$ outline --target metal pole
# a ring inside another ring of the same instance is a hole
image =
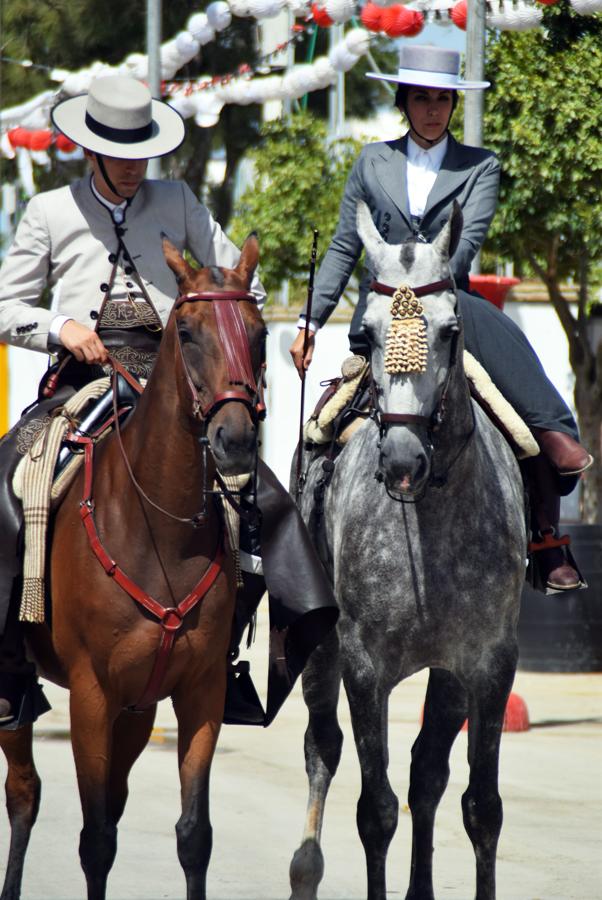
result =
[[[147,0],[147,45],[148,67],[148,82],[153,98],[161,99],[161,69],[160,58],[162,7],[162,0]],[[149,161],[147,172],[149,178],[157,179],[161,178],[161,164],[160,159],[156,158]]]
[[[466,38],[466,54],[465,79],[479,81],[484,80],[485,62],[485,29],[486,13],[485,0],[468,0],[468,8]],[[470,90],[465,92],[464,123],[464,141],[467,145],[481,147],[483,143],[483,124],[484,94],[483,90]],[[472,263],[471,272],[477,275],[480,271],[480,253],[478,253]]]
[[[479,81],[484,79],[485,41],[485,21],[486,15],[485,0],[468,0],[468,8],[466,38],[466,54],[465,79]],[[483,115],[484,99],[482,90],[469,90],[465,94],[464,141],[467,145],[482,147],[483,133]]]

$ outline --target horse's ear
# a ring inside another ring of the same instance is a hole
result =
[[[454,199],[449,219],[433,243],[433,245],[439,253],[449,259],[453,256],[458,246],[462,231],[463,225],[463,214],[459,203]]]
[[[254,272],[257,267],[259,258],[259,245],[256,232],[252,232],[246,239],[242,247],[240,259],[235,271],[246,281],[248,287],[250,287]]]
[[[378,260],[385,243],[375,226],[369,208],[365,202],[360,200],[357,204],[356,223],[357,221],[357,231],[369,257],[375,262]]]
[[[182,256],[175,246],[169,240],[163,232],[161,234],[163,251],[165,259],[169,267],[174,273],[179,284],[187,278],[191,277],[195,274],[193,269]]]

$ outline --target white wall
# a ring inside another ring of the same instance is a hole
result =
[[[291,461],[298,440],[300,404],[300,382],[288,351],[297,333],[296,323],[271,321],[268,325],[269,333],[267,349],[267,385],[266,400],[268,415],[262,427],[262,456],[284,485],[288,487]],[[574,413],[572,392],[574,380],[569,363],[567,341],[554,310],[546,303],[509,303],[504,310],[524,331],[540,358],[548,375]],[[305,419],[309,416],[323,390],[320,381],[339,376],[341,363],[349,353],[347,339],[348,323],[330,323],[318,333],[314,358],[308,373],[305,394]],[[37,385],[47,365],[47,359],[44,355],[10,347],[9,354],[10,396],[9,407],[11,425],[18,420],[21,410],[35,399]],[[578,490],[563,501],[563,518],[577,518]]]

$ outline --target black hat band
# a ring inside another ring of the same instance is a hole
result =
[[[86,126],[97,136],[117,143],[128,144],[138,143],[153,138],[153,121],[142,127],[133,129],[122,129],[104,125],[92,117],[89,112],[86,112],[85,119]]]

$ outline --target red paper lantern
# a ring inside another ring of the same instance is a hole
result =
[[[12,129],[7,132],[8,138],[13,148],[22,147],[29,147],[30,133],[27,129],[20,127]]]
[[[409,13],[411,15],[406,19],[407,23],[402,33],[406,37],[412,37],[418,35],[423,30],[424,24],[424,15],[420,12],[416,10],[409,10],[405,7],[402,7],[405,13]]]
[[[459,0],[451,9],[450,15],[453,23],[462,30],[466,30],[467,18],[467,0]],[[552,1],[556,3],[556,0]]]
[[[362,23],[369,31],[378,32],[382,30],[382,18],[383,8],[372,2],[367,2],[363,8],[360,17]]]
[[[48,149],[52,141],[53,135],[51,130],[38,130],[30,132],[29,148],[34,151],[42,151]]]
[[[312,4],[311,8],[313,19],[316,25],[323,27],[328,27],[332,25],[333,21],[328,14],[325,9],[316,4]]]
[[[399,37],[404,36],[408,37],[417,35],[422,30],[424,23],[424,18],[422,14],[416,11],[407,9],[407,7],[400,5],[394,5],[383,9],[381,21],[382,23],[382,29],[389,37]]]
[[[69,139],[63,134],[57,134],[55,140],[55,145],[58,150],[64,153],[71,153],[76,149],[77,145]]]

